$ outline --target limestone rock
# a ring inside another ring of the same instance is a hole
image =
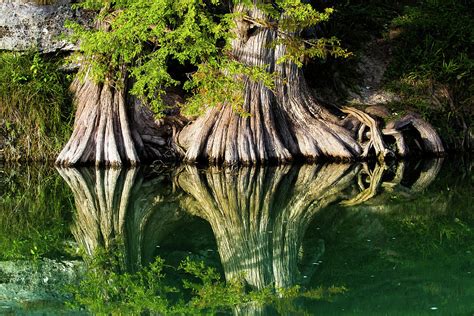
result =
[[[45,258],[40,260],[34,261],[17,260],[13,261],[0,261],[0,314],[15,315],[19,314],[24,315],[32,313],[31,308],[35,310],[35,315],[46,315],[57,314],[58,310],[54,310],[54,306],[63,308],[61,304],[68,298],[64,287],[73,284],[79,280],[85,272],[85,267],[83,261],[75,261],[53,260]]]
[[[31,49],[37,49],[42,52],[47,53],[61,50],[66,51],[77,50],[77,46],[61,38],[61,34],[67,33],[67,29],[63,28],[65,20],[74,20],[85,23],[87,19],[85,14],[77,10],[71,8],[71,0],[0,0],[0,50],[24,51]]]

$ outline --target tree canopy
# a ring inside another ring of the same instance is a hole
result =
[[[89,67],[81,68],[99,83],[108,80],[119,84],[123,75],[129,75],[134,82],[130,92],[148,103],[158,115],[166,108],[161,98],[168,87],[179,86],[185,89],[192,95],[184,108],[185,112],[192,114],[200,113],[204,108],[228,101],[237,111],[242,101],[243,81],[238,79],[244,76],[272,88],[276,74],[266,71],[265,67],[246,65],[232,56],[231,43],[239,29],[239,23],[247,23],[251,25],[249,33],[258,27],[278,30],[280,36],[271,45],[285,44],[286,52],[277,63],[291,61],[299,66],[303,65],[304,59],[317,57],[324,58],[328,55],[346,57],[351,54],[342,48],[337,38],[316,38],[313,31],[312,36],[305,36],[302,31],[329,19],[334,10],[329,8],[319,10],[308,3],[298,0],[258,1],[242,0],[229,1],[213,0],[158,0],[154,1],[138,0],[103,1],[99,0],[87,0],[76,5],[84,9],[98,11],[95,28],[85,27],[73,22],[68,22],[68,27],[73,28],[73,39],[80,41],[81,62]],[[170,67],[171,63],[186,65],[191,71],[181,80],[172,74]],[[262,17],[257,19],[246,14],[245,8],[251,8],[256,5],[263,13]],[[238,10],[232,9],[238,6],[243,9]],[[123,67],[127,67],[127,72],[123,73]]]

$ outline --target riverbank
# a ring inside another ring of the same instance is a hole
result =
[[[364,109],[368,106],[382,105],[389,109],[389,118],[399,117],[410,111],[416,112],[435,127],[448,151],[469,151],[474,149],[473,107],[474,95],[472,50],[466,41],[472,37],[472,9],[466,9],[463,1],[449,1],[442,4],[443,11],[429,4],[419,4],[409,1],[401,3],[380,0],[372,4],[355,1],[349,5],[329,2],[325,5],[335,5],[336,11],[333,19],[321,26],[323,32],[336,35],[355,56],[347,60],[315,60],[305,66],[306,76],[313,92],[324,101],[341,106],[349,104]],[[68,91],[73,74],[66,74],[62,69],[64,53],[44,55],[33,53],[22,54],[1,52],[0,65],[3,71],[0,75],[0,159],[11,161],[53,161],[71,134],[75,111]]]

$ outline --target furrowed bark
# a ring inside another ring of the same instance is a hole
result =
[[[161,120],[155,120],[152,112],[135,98],[127,97],[126,80],[120,84],[124,88],[118,88],[108,81],[99,84],[86,77],[83,82],[76,78],[71,87],[75,96],[74,100],[77,106],[74,130],[69,140],[55,161],[58,166],[72,166],[88,164],[92,164],[109,167],[118,167],[123,165],[134,166],[144,161],[165,160],[177,159],[179,155],[172,141],[173,133],[173,126],[182,124],[178,119],[171,117]]]

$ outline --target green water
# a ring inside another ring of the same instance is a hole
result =
[[[230,169],[183,167],[150,167],[127,170],[57,169],[46,166],[0,166],[0,314],[133,314],[176,313],[185,314],[208,313],[254,315],[356,314],[361,315],[418,315],[422,314],[469,315],[474,314],[474,213],[472,160],[449,156],[443,160],[413,161],[382,166],[373,163],[312,165]]]

